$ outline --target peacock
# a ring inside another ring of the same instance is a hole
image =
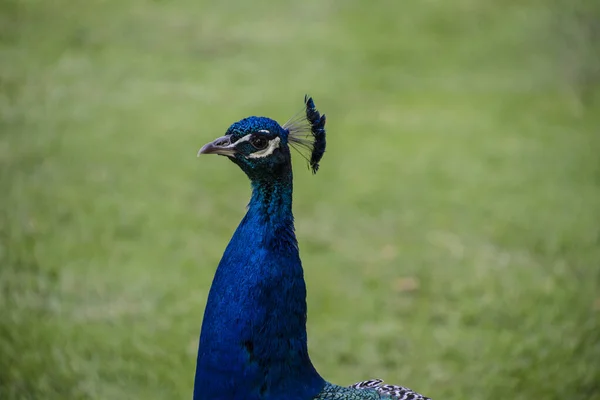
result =
[[[379,379],[363,381],[348,387],[339,386],[328,382],[315,370],[308,353],[306,324],[307,318],[306,289],[295,231],[292,210],[293,179],[290,147],[297,150],[307,161],[313,173],[317,171],[326,146],[325,117],[317,111],[313,99],[306,96],[303,110],[283,125],[269,118],[252,116],[232,124],[224,135],[203,146],[197,154],[215,154],[225,156],[243,170],[251,181],[252,195],[246,213],[227,246],[216,271],[209,294],[201,328],[194,385],[193,400],[311,400],[409,399],[423,400],[427,398],[405,387],[385,384]]]

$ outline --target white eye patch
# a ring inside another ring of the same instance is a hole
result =
[[[278,137],[273,138],[275,139],[270,140],[268,146],[264,149],[253,153],[249,155],[248,154],[248,158],[261,158],[266,157],[270,155],[274,152],[275,149],[279,148],[280,144],[280,138]]]
[[[250,140],[251,136],[252,135],[247,135],[242,137],[234,143],[227,147],[234,147],[239,144]]]

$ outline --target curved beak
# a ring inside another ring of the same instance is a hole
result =
[[[235,143],[231,143],[231,138],[227,135],[218,138],[213,141],[206,144],[199,150],[197,156],[199,156],[202,154],[215,154],[227,156],[234,156],[236,152],[235,149]]]

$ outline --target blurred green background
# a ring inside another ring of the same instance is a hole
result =
[[[328,116],[328,150],[318,174],[312,177],[300,156],[295,159],[295,218],[308,287],[310,352],[318,369],[328,380],[345,385],[374,376],[414,388],[436,399],[600,399],[600,7],[591,1],[492,0],[400,1],[260,1],[37,0],[5,0],[0,3],[0,399],[183,399],[191,397],[198,335],[209,286],[220,256],[243,214],[250,194],[247,179],[232,163],[218,157],[196,158],[198,147],[223,133],[232,122],[250,115],[266,115],[283,122],[301,109],[304,93],[313,94],[318,108]]]

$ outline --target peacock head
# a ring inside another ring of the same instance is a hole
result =
[[[232,124],[224,135],[205,145],[199,150],[198,155],[205,154],[216,154],[225,156],[235,163],[253,180],[263,177],[270,177],[291,168],[291,161],[290,146],[297,151],[306,159],[314,174],[318,169],[320,160],[324,153],[326,144],[325,131],[326,118],[317,111],[312,98],[305,97],[305,109],[282,126],[274,120],[264,117],[249,117]]]

